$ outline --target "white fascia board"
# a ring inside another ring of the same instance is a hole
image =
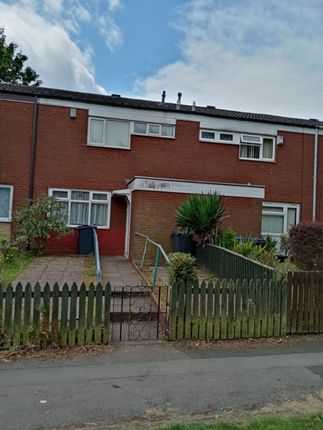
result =
[[[39,104],[88,110],[90,116],[95,116],[107,118],[120,119],[131,121],[137,121],[175,125],[177,120],[186,120],[200,123],[200,128],[214,129],[224,131],[243,133],[250,133],[276,136],[279,131],[294,132],[310,134],[315,134],[315,129],[298,126],[289,126],[259,122],[235,120],[223,118],[209,117],[202,115],[177,112],[167,112],[129,108],[93,104],[81,102],[75,102],[66,100],[39,98]],[[323,135],[323,128],[318,134]]]
[[[196,182],[181,180],[164,179],[160,178],[140,178],[136,177],[129,183],[128,187],[133,191],[148,191],[191,194],[198,194],[216,193],[222,196],[229,197],[236,197],[249,198],[264,199],[265,195],[265,188],[261,186],[233,184],[227,184],[200,182]]]

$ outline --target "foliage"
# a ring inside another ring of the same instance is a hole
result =
[[[265,239],[266,241],[264,247],[267,251],[274,251],[275,253],[277,243],[275,239],[274,239],[268,235]]]
[[[195,257],[194,257],[189,254],[177,252],[169,254],[170,263],[168,267],[168,270],[170,285],[173,285],[174,283],[178,283],[182,281],[186,284],[189,282],[193,283],[197,276],[196,261]]]
[[[274,279],[278,280],[279,281],[286,280],[287,278],[288,272],[293,272],[298,271],[298,270],[295,264],[294,264],[289,258],[282,262],[276,261],[275,265],[274,266]]]
[[[15,279],[24,269],[28,265],[32,258],[29,254],[23,253],[20,251],[18,247],[11,243],[4,237],[0,236],[0,282],[7,284]]]
[[[277,261],[276,253],[274,249],[269,249],[269,250],[264,247],[259,255],[257,260],[261,263],[271,267],[274,267]]]
[[[257,245],[256,244],[254,240],[250,239],[246,241],[238,243],[237,244],[234,249],[234,252],[238,253],[248,258],[258,260],[263,250],[261,246]]]
[[[47,240],[53,232],[60,236],[67,234],[66,222],[61,213],[62,204],[53,197],[44,196],[36,200],[27,202],[26,206],[15,213],[15,218],[17,225],[16,237],[17,241],[28,247],[33,252],[39,254],[44,250]]]
[[[190,233],[194,234],[194,238],[201,244],[214,243],[215,238],[218,230],[218,225],[225,216],[226,210],[221,201],[221,197],[215,193],[213,194],[202,194],[189,196],[182,204],[176,212],[175,218],[177,226],[183,231],[188,234]]]
[[[18,45],[12,42],[8,44],[6,42],[6,37],[4,32],[4,28],[0,28],[0,83],[4,83],[28,85],[37,86],[41,85],[42,81],[38,80],[39,76],[30,66],[24,67],[24,63],[28,60],[28,57],[20,52],[16,52]]]
[[[229,228],[225,230],[219,230],[218,234],[216,239],[217,245],[227,249],[233,251],[237,245],[237,242],[236,235],[232,228]]]
[[[301,223],[291,227],[289,234],[290,238],[290,248],[292,257],[296,265],[302,270],[323,270],[323,223]]]
[[[281,236],[280,241],[280,251],[281,255],[287,256],[290,257],[291,255],[290,239],[288,234],[285,234]]]

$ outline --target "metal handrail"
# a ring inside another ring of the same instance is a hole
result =
[[[95,228],[93,228],[94,249],[95,260],[96,266],[96,281],[97,283],[101,281],[101,267],[100,262],[99,245],[98,236]]]
[[[140,266],[141,270],[143,268],[144,262],[146,255],[148,246],[148,242],[149,243],[156,247],[156,252],[155,265],[153,277],[153,285],[156,285],[157,276],[160,253],[162,254],[167,264],[169,264],[170,260],[168,256],[162,246],[162,245],[156,242],[149,238],[149,236],[143,234],[135,231],[135,235],[138,236],[142,237],[146,240]]]

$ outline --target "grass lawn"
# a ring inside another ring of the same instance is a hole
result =
[[[96,284],[96,271],[95,256],[93,255],[87,255],[85,256],[84,257],[84,266],[83,277],[83,281],[87,286],[92,283]]]
[[[281,418],[273,417],[263,417],[250,419],[243,422],[239,421],[227,422],[217,422],[213,424],[176,424],[169,426],[162,427],[161,430],[237,430],[314,430],[323,429],[323,414],[316,414],[314,415],[309,415],[305,416],[303,415],[291,417],[285,417]]]
[[[5,285],[13,281],[27,268],[34,258],[35,257],[27,253],[22,253],[20,254],[19,254],[11,261],[4,266],[2,273],[0,277],[1,280]]]

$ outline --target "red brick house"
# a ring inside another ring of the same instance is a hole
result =
[[[24,200],[46,194],[52,195],[63,202],[72,233],[61,240],[52,239],[48,245],[50,252],[67,253],[76,252],[76,226],[82,224],[97,224],[101,253],[138,258],[143,245],[142,240],[134,235],[136,231],[148,235],[171,251],[171,232],[174,228],[174,212],[188,194],[216,191],[223,196],[229,215],[224,223],[240,234],[256,236],[269,234],[276,236],[288,231],[289,226],[303,220],[323,220],[323,129],[323,123],[316,121],[222,110],[213,106],[201,107],[166,102],[163,96],[161,102],[123,98],[118,95],[107,96],[50,89],[0,84],[0,230],[10,234],[13,212]]]

